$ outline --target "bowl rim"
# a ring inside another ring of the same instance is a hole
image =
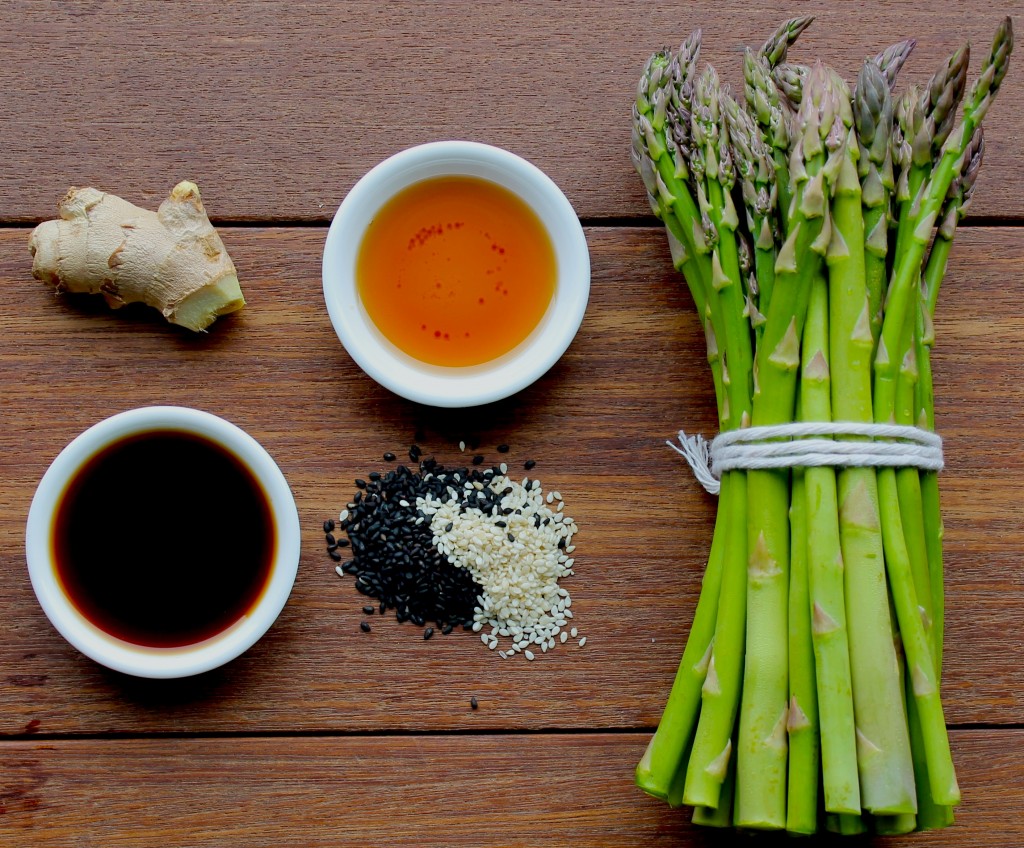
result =
[[[73,646],[93,660],[116,671],[140,677],[165,679],[190,676],[217,668],[242,654],[264,635],[285,607],[297,574],[300,554],[300,525],[294,498],[284,475],[267,451],[251,435],[219,416],[193,408],[176,406],[144,406],[117,413],[88,427],[63,448],[44,473],[33,496],[26,525],[26,558],[31,584],[42,609],[55,628]],[[232,453],[250,470],[267,495],[277,534],[274,556],[266,586],[254,607],[239,622],[200,643],[176,648],[157,648],[132,644],[105,632],[81,614],[61,588],[53,560],[51,534],[60,498],[79,469],[102,449],[129,435],[164,430],[177,430],[203,436]]]
[[[323,293],[332,325],[344,348],[365,373],[395,394],[424,405],[452,408],[476,406],[500,400],[522,390],[548,371],[568,348],[582,323],[590,293],[590,257],[582,224],[565,195],[545,173],[525,159],[505,149],[471,140],[432,141],[399,151],[371,168],[350,190],[335,213],[326,237],[322,265]],[[515,193],[538,216],[551,238],[556,257],[558,279],[552,301],[539,325],[523,344],[501,357],[478,366],[446,368],[416,361],[385,340],[364,311],[356,290],[355,264],[362,238],[376,211],[401,190],[422,180],[443,176],[476,176],[494,182]]]

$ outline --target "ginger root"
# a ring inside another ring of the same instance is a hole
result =
[[[234,265],[205,211],[196,184],[182,180],[155,212],[143,209],[115,196],[93,188],[71,189],[58,205],[60,218],[39,224],[29,238],[29,250],[33,257],[33,275],[62,292],[102,294],[113,309],[138,301],[159,309],[168,321],[198,332],[206,329],[218,316],[238,310],[245,304]]]

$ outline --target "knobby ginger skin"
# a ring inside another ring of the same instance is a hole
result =
[[[116,308],[139,301],[159,309],[168,321],[198,332],[206,329],[218,316],[240,309],[245,304],[234,265],[206,213],[196,184],[182,180],[155,212],[143,209],[116,196],[93,188],[71,189],[58,205],[59,219],[43,222],[30,234],[29,245],[35,277],[54,286],[58,292],[102,294],[111,307]]]

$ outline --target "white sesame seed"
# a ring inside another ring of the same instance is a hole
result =
[[[533,652],[529,650],[525,650],[524,653],[525,658],[530,661],[534,660],[535,656]]]
[[[402,498],[399,502],[400,506],[405,507],[403,508],[408,508],[410,505],[408,501]]]
[[[503,462],[499,465],[499,469],[502,475],[506,474],[508,470],[508,468],[507,464]]]
[[[568,639],[568,634],[564,631],[560,634],[559,638],[560,642],[564,644]]]
[[[509,656],[503,651],[498,651],[499,656],[503,659],[505,659]]]
[[[339,521],[344,522],[349,517],[349,513],[348,509],[343,509],[339,515]]]
[[[460,452],[465,452],[466,446],[466,445],[465,441],[461,441],[460,440],[459,445]]]
[[[578,642],[579,647],[583,647],[586,643],[587,639],[587,637],[583,636],[585,637],[580,638]]]
[[[344,577],[345,573],[344,572],[340,566],[336,566],[336,572],[340,577]]]
[[[577,627],[573,626],[570,631],[570,636],[575,639],[578,635],[578,631]]]
[[[483,625],[481,621],[478,620],[474,622],[472,629],[475,632],[479,633],[482,629]]]
[[[494,641],[489,642],[488,647],[490,650],[494,650],[497,646],[499,641],[495,640]]]
[[[481,633],[480,637],[483,644],[488,645],[490,641],[490,637],[489,634]]]

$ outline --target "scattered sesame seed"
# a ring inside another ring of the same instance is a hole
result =
[[[500,453],[507,453],[510,449],[509,445],[504,443],[497,446],[497,451]]]
[[[362,631],[367,633],[371,632],[371,626],[368,622],[364,621],[360,623],[360,627]]]
[[[339,522],[343,522],[347,520],[349,516],[349,509],[343,509],[339,515]]]
[[[466,444],[465,441],[461,441],[460,440],[459,445],[460,452],[465,452],[466,448]]]
[[[575,639],[578,635],[578,631],[577,627],[573,626],[570,631],[570,636]]]
[[[581,648],[585,645],[587,641],[587,637],[583,637],[579,639],[578,644]]]
[[[326,535],[333,532],[336,526],[333,519],[328,519],[323,522],[323,528]]]
[[[534,653],[530,650],[525,650],[524,653],[525,658],[529,661],[533,661],[535,657]]]
[[[345,573],[341,567],[342,566],[336,566],[335,571],[336,569],[336,573],[341,577],[345,577]]]
[[[559,638],[560,642],[564,644],[567,640],[568,638],[568,634],[564,631],[560,634]]]
[[[534,460],[530,459],[524,463],[524,467],[527,471],[531,470],[535,467],[536,463]]]
[[[470,705],[472,710],[477,710],[479,705],[476,696],[470,698]]]
[[[382,455],[385,462],[391,462],[395,461],[396,457],[394,453],[390,452],[386,452]]]

